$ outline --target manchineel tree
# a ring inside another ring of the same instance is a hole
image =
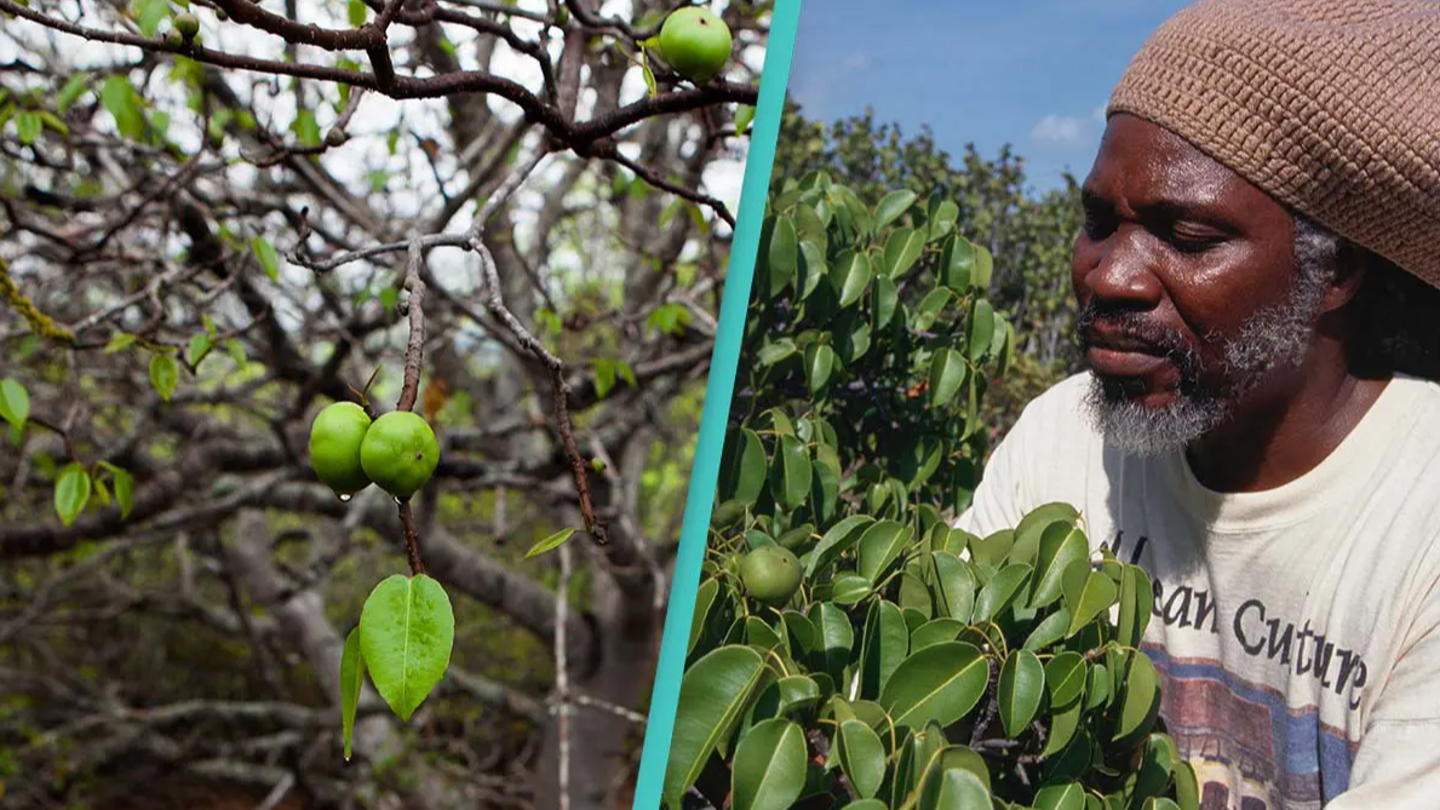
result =
[[[0,1],[0,300],[0,415],[9,427],[0,476],[0,795],[19,806],[73,806],[239,789],[249,805],[602,808],[623,800],[634,766],[733,219],[714,189],[738,176],[770,13],[769,3],[738,0],[697,9],[668,0],[490,2],[486,0],[126,0]]]
[[[1041,505],[1014,527],[982,538],[953,527],[953,518],[970,503],[985,453],[980,407],[989,382],[1007,370],[1017,337],[987,297],[993,261],[990,251],[957,231],[958,205],[939,192],[922,199],[909,189],[892,189],[871,206],[821,169],[772,191],[687,658],[663,795],[669,808],[909,810],[1028,808],[1047,810],[1197,810],[1196,778],[1160,725],[1159,673],[1138,645],[1151,614],[1152,588],[1144,570],[1090,550],[1081,516],[1065,503]]]

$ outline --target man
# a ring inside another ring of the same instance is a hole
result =
[[[1073,249],[1073,280],[1080,309],[1078,338],[1089,369],[1038,397],[997,447],[961,527],[981,535],[1009,527],[1042,502],[1064,501],[1080,509],[1092,541],[1145,568],[1155,582],[1155,603],[1144,646],[1164,676],[1162,718],[1200,778],[1205,810],[1440,808],[1440,383],[1440,195],[1440,4],[1431,0],[1206,0],[1181,11],[1152,36],[1113,92],[1103,144],[1083,189],[1086,224]]]

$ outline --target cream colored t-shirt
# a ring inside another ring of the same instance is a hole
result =
[[[1201,780],[1203,810],[1434,810],[1440,807],[1440,522],[1440,385],[1412,378],[1393,379],[1350,435],[1317,467],[1293,483],[1260,493],[1220,494],[1197,482],[1182,454],[1146,461],[1105,448],[1082,406],[1090,375],[1081,373],[1058,384],[1029,404],[1010,433],[998,444],[971,506],[956,524],[979,535],[1014,526],[1029,509],[1047,502],[1066,501],[1081,510],[1093,546],[1108,540],[1120,559],[1141,565],[1154,580],[1156,598],[1144,645],[1163,675],[1162,717]]]

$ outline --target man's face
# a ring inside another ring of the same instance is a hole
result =
[[[1082,189],[1086,223],[1073,248],[1072,275],[1080,311],[1076,334],[1095,379],[1090,405],[1111,443],[1135,453],[1150,454],[1180,449],[1228,420],[1281,371],[1299,366],[1309,349],[1325,283],[1300,281],[1294,262],[1294,223],[1289,213],[1269,196],[1171,132],[1131,115],[1111,117],[1094,166]]]

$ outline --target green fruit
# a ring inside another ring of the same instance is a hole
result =
[[[378,417],[366,433],[360,449],[360,456],[364,471],[374,483],[398,499],[406,500],[427,482],[438,464],[439,448],[435,434],[423,417],[408,411],[394,411]]]
[[[177,29],[171,28],[166,34],[164,38],[165,43],[172,47],[179,47],[184,43],[184,39]]]
[[[676,72],[698,84],[707,81],[722,70],[731,55],[732,37],[729,28],[718,16],[704,8],[690,6],[676,10],[667,17],[659,35],[660,52],[664,59]]]
[[[771,604],[782,604],[789,601],[800,585],[802,574],[800,563],[793,553],[778,546],[769,545],[759,547],[745,555],[740,566],[740,575],[747,592],[756,599]]]
[[[371,425],[371,419],[358,404],[351,402],[338,402],[326,407],[317,415],[312,424],[309,445],[311,464],[318,478],[342,496],[348,496],[366,487],[371,481],[364,471],[361,456],[362,443]]]
[[[175,16],[173,22],[174,29],[180,32],[183,37],[188,40],[194,38],[199,30],[199,20],[194,14],[188,13],[182,13]]]

